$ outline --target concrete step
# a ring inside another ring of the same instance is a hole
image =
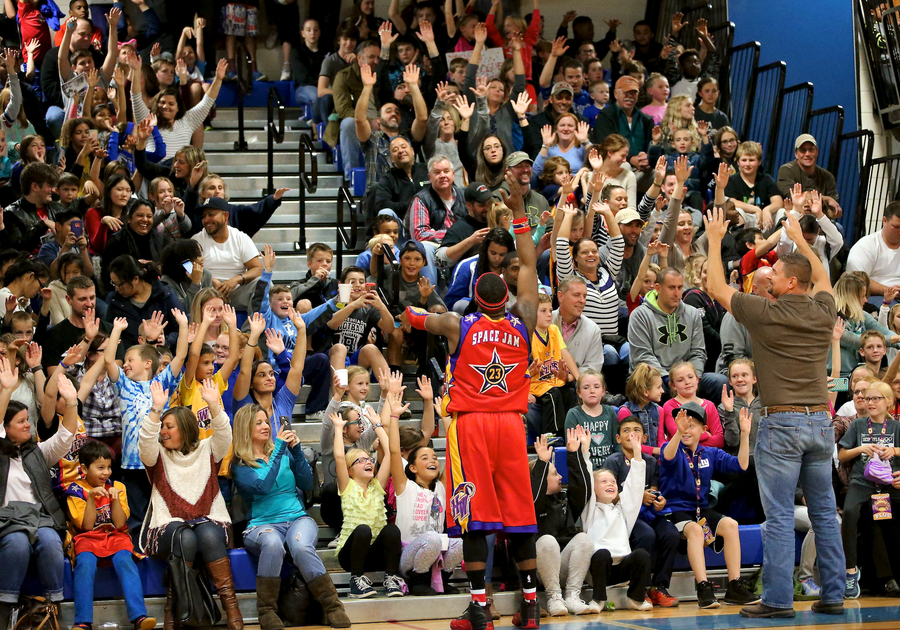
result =
[[[221,153],[208,156],[211,170],[221,176],[238,176],[245,175],[268,176],[268,166],[264,157],[246,163],[226,164],[220,159]],[[272,171],[274,175],[291,176],[296,184],[299,171],[299,164],[295,154],[293,163],[274,164]],[[317,160],[317,169],[320,186],[323,176],[336,175],[341,177],[341,185],[343,182],[342,173],[338,173],[336,164],[325,163],[324,154],[319,153]],[[311,168],[307,162],[307,172]]]
[[[452,619],[460,614],[469,603],[469,596],[465,591],[458,595],[441,595],[429,597],[416,597],[388,598],[383,596],[380,574],[369,574],[379,593],[376,597],[360,600],[349,599],[345,588],[339,589],[346,612],[353,623],[399,623],[423,620]],[[634,628],[646,626],[629,624],[630,620],[644,621],[650,619],[649,614],[625,611],[626,585],[607,588],[607,594],[618,610],[613,613],[603,613],[603,617],[560,617],[556,622],[582,625],[603,620],[605,625]],[[116,624],[123,628],[130,627],[124,599],[95,601],[94,610],[94,625],[99,628],[107,624]],[[668,592],[684,602],[696,601],[693,573],[688,572],[675,572]],[[517,612],[521,597],[520,592],[494,592],[494,603],[501,615],[507,617]],[[238,593],[237,597],[245,624],[257,624],[256,593]],[[145,598],[148,614],[158,620],[158,629],[163,625],[165,599],[161,598]],[[64,624],[71,626],[74,622],[74,603],[63,602],[60,617]],[[708,577],[721,585],[727,581],[727,573],[723,570],[709,570]],[[590,588],[583,588],[582,597],[586,602],[591,596]],[[741,570],[744,576],[750,575],[756,568],[750,567]],[[545,594],[540,592],[539,596],[542,606],[546,607]],[[809,603],[800,603],[796,609],[808,610]],[[696,627],[696,619],[690,619],[695,625],[679,625],[678,627]],[[511,622],[503,618],[498,624],[505,626]],[[731,608],[736,616],[738,607]],[[549,618],[542,621],[549,623]]]
[[[266,178],[260,178],[260,187],[250,187],[234,190],[235,194],[229,196],[232,203],[254,203],[266,195],[263,188],[266,184]],[[306,198],[328,200],[336,206],[338,191],[338,179],[330,174],[330,187],[324,187],[320,184],[315,193],[306,192]],[[291,188],[283,195],[283,199],[299,199],[299,191],[297,187],[299,182],[298,177],[276,178],[276,181],[281,180],[285,187]]]
[[[204,147],[208,143],[236,142],[239,138],[239,131],[236,129],[215,129],[205,132],[204,137]],[[286,129],[283,141],[277,144],[282,148],[292,148],[296,149],[301,135],[310,135],[309,129]],[[254,136],[260,141],[265,141],[267,138],[267,132],[264,125],[260,125],[255,128],[248,128],[245,124],[245,138],[249,143]]]
[[[258,192],[262,193],[264,188],[268,187],[268,177],[262,173],[257,175],[247,172],[244,176],[217,174],[221,175],[231,197],[253,196]],[[339,189],[343,184],[343,174],[332,173],[318,173],[316,193],[307,193],[307,197],[326,195],[336,198]],[[276,174],[273,178],[273,185],[276,189],[281,188],[289,188],[295,191],[299,186],[299,176],[296,167],[292,174]]]
[[[254,242],[261,246],[265,243],[271,244],[278,243],[289,243],[295,241],[298,236],[296,220],[287,220],[282,224],[278,221],[271,221],[254,236]],[[311,227],[307,226],[306,235],[307,244],[315,242],[322,242],[327,243],[334,247],[336,243],[335,227]],[[358,233],[358,238],[362,239],[362,229]],[[355,262],[355,254],[352,258]]]
[[[204,150],[207,152],[218,152],[235,151],[234,143],[238,138],[237,131],[221,131],[217,133],[230,134],[234,134],[226,140],[204,139]],[[261,152],[267,150],[267,136],[265,130],[262,129],[258,130],[253,130],[245,132],[245,140],[248,144],[249,151]],[[293,140],[286,140],[281,144],[275,144],[275,152],[296,153],[298,149],[298,141],[295,137]],[[313,146],[317,149],[322,149],[320,141],[314,141]],[[206,132],[207,135],[216,132]]]
[[[248,164],[267,165],[267,151],[236,151],[232,149],[224,150],[212,150],[204,148],[211,167],[224,170],[226,166],[241,167]],[[276,150],[273,154],[273,162],[275,166],[292,166],[296,168],[299,163],[299,159],[296,147],[291,151]],[[335,166],[324,163],[327,152],[317,151],[318,166],[324,171],[329,166],[333,171]]]
[[[251,121],[261,122],[260,126],[266,122],[267,118],[267,108],[244,107],[244,115],[245,125]],[[235,106],[228,108],[217,108],[216,117],[213,122],[218,123],[232,122],[237,123],[238,119],[238,110]],[[285,107],[285,117],[286,121],[293,119],[296,120],[302,115],[304,109],[296,107]],[[277,121],[277,109],[275,115]]]

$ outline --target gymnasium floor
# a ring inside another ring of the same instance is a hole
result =
[[[845,603],[845,616],[832,616],[812,613],[809,609],[812,602],[795,602],[797,614],[794,619],[757,620],[740,617],[738,606],[723,606],[716,610],[700,611],[694,602],[686,602],[674,609],[655,609],[653,613],[624,612],[604,613],[595,618],[569,616],[555,620],[543,618],[541,627],[562,630],[720,630],[755,628],[789,627],[801,630],[816,628],[826,628],[830,630],[858,629],[869,630],[900,630],[900,601],[883,598],[863,598]],[[449,630],[449,620],[442,621],[401,622],[370,624],[354,624],[353,628],[360,630]],[[513,628],[510,617],[504,617],[494,625],[499,628]]]

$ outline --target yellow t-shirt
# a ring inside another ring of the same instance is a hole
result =
[[[195,379],[188,385],[183,377],[178,386],[179,404],[190,408],[197,418],[201,440],[211,437],[213,433],[211,423],[212,418],[209,412],[208,406],[200,394],[201,384],[199,380]],[[218,387],[220,395],[220,405],[224,408],[221,398],[221,394],[227,391],[228,385],[218,371],[212,377]]]
[[[83,531],[82,525],[86,507],[86,498],[92,488],[83,477],[69,485],[66,490],[67,503],[71,522],[78,532]],[[95,500],[97,514],[94,529],[104,528],[112,531],[116,529],[112,521],[111,512],[111,502],[109,498],[99,497]],[[119,501],[126,517],[130,516],[130,511],[124,485],[120,482],[107,481],[107,487],[112,486],[119,490]]]
[[[560,387],[566,384],[556,376],[562,356],[562,349],[568,348],[557,325],[551,324],[544,338],[535,328],[532,339],[532,359],[544,361],[538,376],[532,376],[529,393],[536,397],[541,396],[554,387]]]

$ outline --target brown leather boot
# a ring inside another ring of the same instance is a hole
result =
[[[168,584],[166,590],[166,599],[164,611],[164,630],[177,630],[181,627],[175,623],[173,610],[174,606],[174,592],[171,584]]]
[[[284,624],[277,614],[278,610],[278,600],[281,584],[281,577],[263,577],[257,576],[256,580],[257,594],[257,602],[258,620],[261,630],[284,630]]]
[[[229,559],[226,557],[208,564],[207,568],[217,592],[226,615],[228,630],[243,630],[243,621],[236,597]]]
[[[493,590],[492,583],[487,582],[485,586],[486,590],[486,603],[491,615],[491,620],[499,620],[501,617],[494,605],[493,598]]]
[[[351,626],[351,622],[339,598],[329,574],[324,574],[307,583],[307,587],[314,598],[320,603],[327,618],[328,623],[334,628],[347,628]]]

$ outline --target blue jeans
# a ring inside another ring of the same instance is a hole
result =
[[[98,559],[92,552],[82,552],[77,555],[74,570],[74,589],[75,623],[93,623],[94,583]],[[147,613],[143,597],[143,592],[140,577],[130,551],[122,550],[110,557],[120,581],[125,600],[128,619],[132,622]]]
[[[0,567],[4,567],[0,574],[0,602],[14,604],[18,602],[21,586],[24,580],[32,557],[36,558],[36,566],[44,594],[51,602],[59,602],[63,599],[64,559],[60,534],[52,528],[40,527],[37,539],[32,545],[24,532],[13,532],[0,538]]]
[[[360,161],[360,157],[361,145],[356,133],[356,125],[354,117],[350,117],[340,121],[340,146],[343,163],[344,176],[348,182],[350,179],[352,168],[364,166]]]
[[[323,410],[327,407],[330,377],[331,373],[329,360],[327,354],[317,353],[306,357],[303,373],[303,383],[310,386],[311,390],[306,403],[306,411],[307,415]]]
[[[328,118],[334,111],[334,102],[332,94],[327,94],[319,98],[318,98],[314,106],[314,119],[318,122],[327,122]]]
[[[311,85],[297,85],[295,89],[295,99],[299,104],[310,106],[313,114],[313,122],[317,123],[318,122],[322,122],[316,118],[316,114],[318,98],[317,91],[317,86]]]
[[[836,505],[831,479],[832,455],[834,448],[834,430],[826,412],[810,413],[778,413],[762,417],[759,424],[755,452],[755,464],[766,521],[763,531],[764,554],[762,603],[771,607],[791,609],[793,605],[794,533],[794,493],[799,479],[808,508],[808,513],[816,539],[821,581],[821,601],[826,604],[842,604],[845,585],[845,560],[836,513]]]
[[[59,137],[62,126],[65,120],[65,113],[63,109],[54,105],[50,105],[45,115],[45,121],[51,131],[55,137]]]
[[[609,344],[604,344],[603,349],[604,365],[614,365],[620,363],[629,364],[630,346],[626,341],[617,351],[615,347]]]
[[[326,573],[324,565],[316,552],[315,546],[318,536],[318,525],[310,516],[304,516],[293,521],[255,526],[246,531],[244,535],[244,544],[246,549],[259,558],[257,576],[262,577],[280,577],[282,569],[286,544],[291,555],[294,564],[300,572],[304,580],[308,582]]]

